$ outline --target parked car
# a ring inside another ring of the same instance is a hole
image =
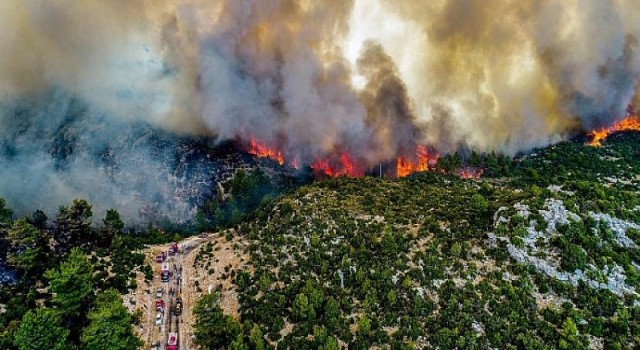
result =
[[[156,325],[160,326],[161,324],[162,326],[163,321],[162,314],[161,312],[157,312],[156,317]]]
[[[156,302],[156,311],[163,312],[164,312],[165,307],[165,303],[164,300],[160,299],[157,299]]]
[[[156,292],[156,298],[162,298],[163,294],[163,292],[162,288],[158,288]]]

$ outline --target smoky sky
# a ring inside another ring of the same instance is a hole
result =
[[[141,205],[124,192],[147,186],[139,196],[169,198],[158,194],[176,192],[176,184],[157,176],[165,163],[152,143],[122,141],[140,139],[141,128],[155,128],[171,135],[208,137],[217,140],[254,138],[283,152],[285,157],[303,163],[347,152],[364,167],[408,153],[421,144],[446,152],[461,146],[479,151],[497,151],[511,154],[558,141],[570,135],[622,119],[629,105],[640,99],[637,86],[640,75],[640,2],[633,0],[319,0],[315,1],[291,0],[5,0],[0,3],[0,123],[3,146],[0,194],[19,207],[18,194],[39,192],[44,185],[53,186],[44,199],[51,206],[67,202],[69,197],[93,195],[96,201],[139,209]],[[137,159],[117,165],[127,176],[115,186],[99,161],[103,149],[122,159]],[[73,153],[57,148],[57,141],[73,138]],[[135,179],[152,176],[153,185]],[[75,176],[80,169],[91,176]]]

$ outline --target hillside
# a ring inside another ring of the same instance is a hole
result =
[[[253,272],[233,271],[231,275],[240,290],[240,324],[229,319],[214,326],[209,307],[195,330],[200,343],[255,348],[277,345],[278,349],[390,348],[395,349],[430,348],[522,348],[531,349],[630,348],[640,345],[640,249],[640,199],[637,194],[640,183],[640,134],[614,134],[602,148],[592,148],[577,142],[565,142],[520,158],[477,181],[426,172],[397,180],[371,178],[355,179],[340,178],[306,186],[257,212],[253,219],[238,226],[241,237],[249,242]],[[204,298],[201,304],[210,306],[211,298]]]
[[[0,350],[197,350],[640,349],[640,0],[582,1],[340,0],[0,0],[0,233]]]
[[[51,220],[40,210],[25,218],[17,218],[0,198],[0,255],[10,271],[0,291],[0,347],[10,349],[42,348],[131,349],[166,343],[170,333],[177,332],[182,347],[209,349],[557,349],[626,349],[640,346],[640,196],[640,133],[620,133],[610,136],[601,147],[589,147],[581,140],[566,141],[513,159],[493,154],[453,154],[442,157],[433,170],[399,179],[369,177],[328,179],[304,185],[307,174],[280,184],[276,163],[257,171],[238,170],[221,188],[225,194],[203,207],[193,225],[172,224],[165,227],[127,228],[117,210],[109,210],[103,218],[93,216],[91,203],[79,199],[64,207]],[[175,275],[163,284],[156,256],[177,240],[181,253],[169,259]],[[184,313],[163,312],[159,329],[155,304],[161,298],[171,311],[178,295],[184,299]],[[483,176],[468,180],[456,175],[461,168]],[[189,238],[195,231],[219,232]]]

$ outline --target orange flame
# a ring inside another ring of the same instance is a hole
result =
[[[416,172],[425,171],[429,170],[429,166],[435,164],[440,155],[436,154],[430,155],[426,147],[421,145],[418,145],[416,151],[416,156],[414,161],[408,157],[402,156],[398,157],[396,161],[396,173],[397,177],[405,177],[411,174]]]
[[[470,179],[479,180],[482,175],[484,171],[483,169],[479,168],[462,168],[457,171],[458,176],[462,178],[463,179]]]
[[[255,139],[251,138],[249,146],[248,153],[256,156],[260,158],[267,158],[275,161],[282,165],[285,163],[284,158],[281,152],[271,148],[267,147],[266,145],[259,142]]]
[[[616,123],[612,126],[593,131],[589,133],[592,138],[588,145],[595,147],[601,147],[604,140],[611,134],[616,132],[625,131],[640,131],[640,116],[632,115]]]
[[[311,167],[314,171],[329,177],[339,177],[343,176],[352,177],[360,177],[364,176],[364,171],[359,168],[347,153],[342,153],[337,164],[329,159],[330,158],[319,159],[312,164]]]
[[[328,177],[363,177],[365,172],[355,159],[349,154],[345,152],[338,157],[334,156],[327,156],[323,158],[319,158],[310,166],[316,175]],[[396,177],[405,177],[417,172],[433,170],[440,156],[438,153],[430,153],[426,146],[420,145],[416,147],[416,153],[413,157],[405,156],[400,156],[396,158]],[[271,148],[255,139],[251,137],[248,147],[247,152],[259,158],[265,158],[273,160],[282,166],[285,162],[285,159],[281,151]],[[479,168],[463,168],[453,172],[462,178],[467,179],[478,179],[482,175],[483,170]],[[289,165],[296,169],[299,169],[299,164],[296,158],[286,161]]]

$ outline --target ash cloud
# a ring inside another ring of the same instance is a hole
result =
[[[216,0],[108,0],[7,0],[0,2],[0,107],[0,138],[3,144],[0,196],[7,196],[15,207],[31,207],[25,199],[47,187],[46,196],[33,196],[53,207],[77,196],[126,208],[133,214],[142,210],[142,202],[166,202],[163,213],[188,212],[171,204],[170,195],[181,188],[165,178],[172,178],[157,143],[142,141],[130,146],[125,140],[137,140],[155,127],[163,130],[168,141],[176,134],[205,136],[217,140],[256,138],[302,164],[347,151],[363,168],[410,152],[419,143],[447,152],[461,146],[480,151],[499,151],[511,154],[555,142],[573,133],[612,123],[624,117],[630,103],[638,107],[640,68],[640,3],[634,0],[440,0],[428,1],[406,0]],[[111,149],[126,180],[114,181],[106,172],[99,149]],[[75,150],[71,155],[53,145],[72,136]],[[139,188],[141,201],[129,200],[131,191]],[[80,111],[72,112],[75,103],[81,103]],[[167,142],[166,147],[177,147],[175,142]]]

